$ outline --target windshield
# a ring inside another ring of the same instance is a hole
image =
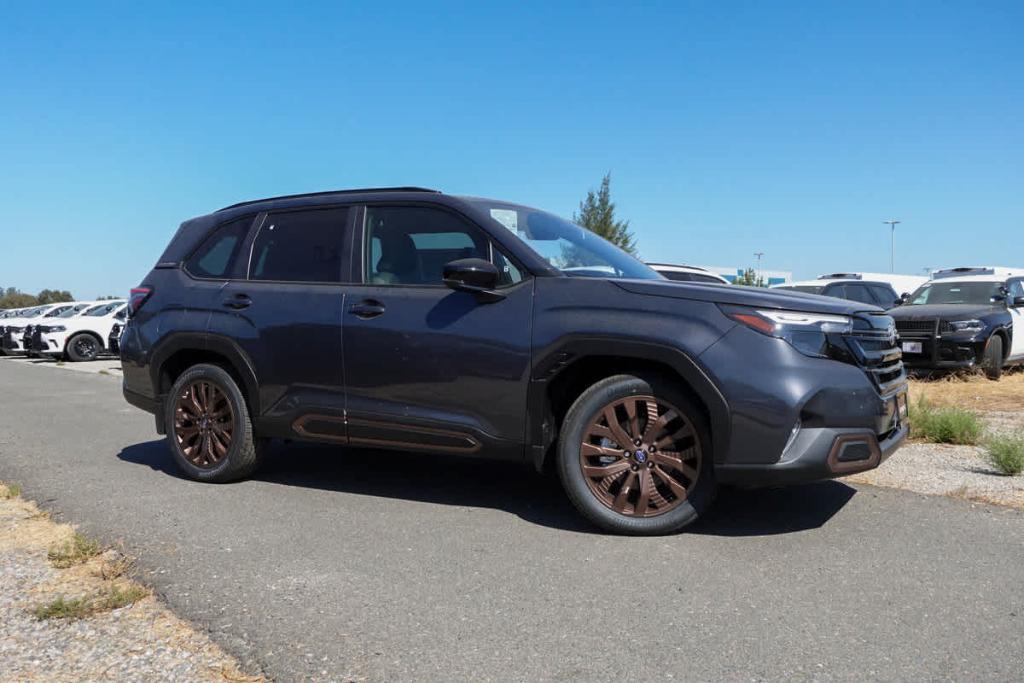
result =
[[[468,200],[488,213],[491,218],[510,231],[552,266],[568,276],[581,277],[651,279],[664,279],[659,274],[638,260],[586,229],[552,214],[521,206],[484,200]]]
[[[792,286],[785,286],[777,287],[776,289],[788,290],[812,294],[819,294],[823,291],[824,287],[820,285],[796,285]]]
[[[935,282],[925,284],[912,294],[906,305],[947,304],[963,304],[988,305],[1002,295],[1002,283],[994,282],[979,281],[977,282]]]
[[[107,315],[124,305],[124,302],[115,302],[103,304],[91,308],[84,313],[83,316],[100,317]]]

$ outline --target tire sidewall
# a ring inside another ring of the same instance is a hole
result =
[[[570,408],[563,422],[557,450],[557,468],[566,493],[583,515],[603,529],[617,533],[636,535],[657,535],[675,532],[695,521],[711,505],[716,489],[710,435],[705,417],[691,399],[671,383],[656,378],[633,375],[619,375],[598,382],[583,393]],[[605,506],[590,490],[580,465],[579,446],[590,423],[607,404],[616,400],[642,394],[649,394],[669,402],[685,414],[692,424],[701,447],[701,468],[696,487],[678,507],[661,515],[645,518],[622,515]]]
[[[1003,339],[997,334],[993,334],[985,344],[983,368],[986,375],[991,379],[999,379],[1002,373],[1003,357]]]
[[[246,441],[251,439],[251,430],[248,412],[243,396],[237,385],[229,373],[217,366],[204,364],[191,367],[179,376],[168,394],[163,406],[165,422],[167,426],[167,441],[176,465],[188,477],[196,480],[208,482],[223,482],[234,478],[236,463],[242,450],[247,447]],[[187,385],[200,380],[204,380],[215,384],[224,391],[231,406],[235,421],[235,432],[227,454],[214,468],[200,468],[191,463],[185,456],[177,440],[174,428],[175,420],[176,399]]]

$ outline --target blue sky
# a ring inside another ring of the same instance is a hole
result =
[[[895,2],[511,3],[292,3],[280,6],[182,2],[147,8],[141,3],[5,3],[0,30],[0,200],[6,215],[0,233],[0,284],[34,292],[45,287],[69,288],[81,298],[125,291],[142,280],[180,221],[246,198],[335,188],[408,184],[520,201],[570,216],[582,196],[610,170],[614,200],[633,228],[645,259],[734,266],[753,263],[753,251],[765,251],[763,265],[805,276],[836,270],[888,270],[889,233],[882,219],[899,217],[896,266],[899,273],[965,263],[1022,265],[1024,252],[1024,2]]]

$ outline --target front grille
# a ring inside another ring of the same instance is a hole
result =
[[[930,319],[908,320],[898,319],[895,321],[897,332],[902,336],[910,335],[914,336],[931,335],[935,334],[936,330],[936,319]]]
[[[901,351],[898,345],[892,318],[888,316],[863,314],[854,318],[854,331],[844,337],[850,353],[848,361],[861,367],[871,379],[876,388],[884,395],[904,382],[905,377]]]

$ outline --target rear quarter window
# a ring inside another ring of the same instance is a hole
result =
[[[223,224],[214,230],[186,262],[185,267],[190,274],[201,278],[228,279],[236,276],[238,256],[254,217],[250,215]]]

